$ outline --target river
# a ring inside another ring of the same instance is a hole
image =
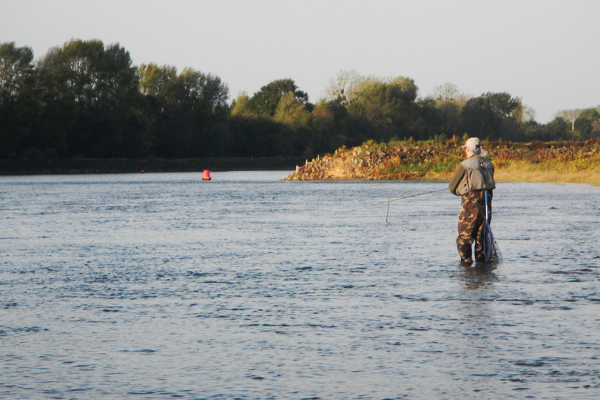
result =
[[[455,244],[459,199],[445,190],[446,182],[311,182],[281,181],[288,171],[212,173],[212,181],[202,181],[202,173],[36,176],[0,176],[0,399],[349,399],[597,399],[600,395],[600,192],[592,186],[533,183],[499,183],[495,191],[493,229],[503,260],[495,265],[460,266]]]

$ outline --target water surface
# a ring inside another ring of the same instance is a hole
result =
[[[455,243],[459,199],[445,190],[445,182],[281,182],[288,172],[213,172],[211,182],[201,181],[201,174],[157,174],[0,177],[0,397],[14,399],[458,399],[532,398],[537,399],[596,399],[600,394],[600,206],[598,189],[585,185],[500,183],[495,193],[493,229],[504,259],[499,265],[459,266]]]

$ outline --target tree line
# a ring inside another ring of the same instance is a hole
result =
[[[228,87],[219,77],[189,68],[179,71],[173,66],[152,64],[134,65],[128,51],[118,44],[105,45],[99,40],[71,40],[63,45],[52,48],[37,62],[30,47],[17,47],[14,42],[0,43],[0,158],[34,160],[69,158],[163,158],[300,156],[310,158],[333,151],[342,146],[354,146],[368,140],[386,142],[398,139],[424,140],[436,137],[469,135],[495,140],[518,141],[582,140],[600,136],[600,115],[597,108],[564,111],[548,124],[536,123],[534,112],[508,93],[485,93],[477,97],[464,96],[452,83],[438,86],[431,95],[423,98],[417,96],[418,88],[412,79],[405,77],[386,78],[366,77],[352,71],[342,71],[330,81],[325,97],[312,104],[292,79],[280,79],[267,84],[252,96],[242,93],[230,102]]]

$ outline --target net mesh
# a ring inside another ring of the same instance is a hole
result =
[[[483,245],[485,261],[488,262],[501,262],[502,257],[498,246],[495,240],[489,223],[490,219],[490,212],[489,208],[488,199],[489,191],[485,191],[485,205],[486,219],[484,223],[483,232]]]
[[[484,225],[483,238],[484,255],[487,262],[501,262],[502,258],[500,250],[494,237],[490,226],[487,220]]]

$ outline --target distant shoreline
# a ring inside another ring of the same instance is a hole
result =
[[[330,154],[309,161],[299,157],[223,158],[167,159],[78,159],[18,160],[0,159],[0,176],[31,175],[106,174],[129,173],[200,172],[207,169],[213,172],[234,171],[294,171],[283,180],[393,180],[446,181],[450,180],[457,165],[464,157],[458,149],[461,145],[457,137],[449,140],[407,141],[379,144],[371,141],[350,149],[343,147]],[[532,143],[484,142],[484,146],[490,151],[489,157],[497,167],[495,177],[498,182],[527,182],[582,183],[600,187],[600,140],[595,139],[584,142],[536,142]]]
[[[209,158],[187,159],[150,159],[144,160],[122,159],[80,159],[46,160],[37,161],[31,160],[16,160],[0,159],[0,176],[23,175],[98,174],[125,173],[136,173],[145,172],[149,173],[166,172],[199,172],[206,170],[218,172],[227,171],[289,170],[293,171],[297,165],[306,161],[296,157],[280,157],[268,158]]]

